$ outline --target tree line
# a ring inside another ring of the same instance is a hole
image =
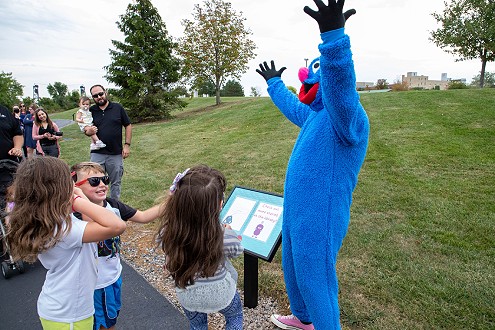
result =
[[[125,37],[123,41],[112,40],[113,49],[109,49],[111,63],[104,67],[106,73],[105,78],[118,87],[109,91],[113,100],[124,104],[133,122],[138,122],[169,118],[172,110],[184,108],[185,104],[181,96],[190,95],[195,91],[200,95],[215,96],[216,105],[220,104],[222,96],[243,96],[244,92],[238,80],[248,69],[247,63],[255,57],[256,44],[250,39],[252,33],[245,25],[245,18],[233,9],[232,4],[223,0],[204,0],[202,4],[195,4],[191,18],[180,21],[184,29],[183,37],[175,39],[170,36],[160,15],[150,0],[136,0],[131,2],[116,24]],[[493,86],[493,74],[485,71],[486,63],[495,60],[495,10],[495,2],[490,0],[452,0],[441,13],[431,13],[441,27],[431,32],[430,39],[439,47],[456,56],[458,61],[476,59],[481,61],[481,73],[472,80],[480,87]],[[66,85],[56,81],[47,88],[51,98],[42,98],[37,102],[47,108],[65,109],[74,107],[79,91],[68,91]],[[22,86],[8,73],[2,72],[0,76],[0,103],[10,106],[19,102],[19,98],[22,94]],[[251,87],[251,96],[260,96],[259,89]],[[385,86],[387,82],[382,79],[376,85]],[[31,100],[25,97],[24,102],[29,104]]]
[[[80,99],[80,92],[76,90],[69,91],[67,85],[60,82],[55,82],[52,84],[48,84],[47,89],[50,97],[44,97],[37,99],[28,96],[26,97],[22,97],[23,91],[23,86],[13,77],[12,73],[6,73],[2,71],[0,74],[0,104],[9,108],[20,103],[21,102],[28,105],[35,103],[44,108],[51,110],[67,110],[77,107]]]
[[[184,37],[175,40],[169,35],[164,22],[150,0],[136,0],[128,5],[125,12],[116,23],[118,28],[125,36],[124,41],[111,40],[113,48],[109,49],[111,63],[104,67],[106,73],[105,78],[118,88],[108,90],[112,98],[125,106],[133,122],[138,122],[169,118],[171,111],[185,106],[182,96],[192,95],[196,91],[200,95],[215,96],[217,106],[221,101],[221,96],[244,96],[244,91],[238,80],[248,69],[247,62],[254,57],[255,44],[250,38],[251,32],[244,24],[245,18],[233,9],[231,3],[220,0],[205,0],[202,6],[198,4],[194,6],[193,20],[184,19],[181,23],[184,28]],[[47,88],[52,99],[42,98],[37,103],[48,108],[65,109],[75,107],[80,96],[78,91],[68,91],[66,85],[60,82],[56,82]],[[22,93],[22,86],[12,77],[11,73],[3,73],[0,77],[0,102],[10,107],[19,102],[19,97]],[[7,92],[3,96],[3,80],[6,84]],[[31,98],[25,98],[26,103],[32,103]]]

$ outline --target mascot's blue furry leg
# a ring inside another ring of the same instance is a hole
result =
[[[289,233],[285,234],[285,232],[282,236],[282,262],[285,282],[286,286],[286,290],[290,301],[290,306],[292,313],[300,320],[307,322],[312,322],[312,321],[308,313],[302,296],[300,292],[296,280],[295,282],[296,276],[294,265],[294,261],[293,257],[292,250],[293,249]]]
[[[321,237],[310,235],[313,233],[305,233],[315,238],[311,247],[306,246],[301,250],[301,244],[292,244],[292,237],[298,237],[287,228],[283,233],[283,263],[284,277],[286,284],[286,288],[290,301],[292,313],[302,321],[312,322],[317,330],[332,329],[340,329],[340,316],[338,302],[338,283],[336,271],[336,260],[338,249],[335,252],[329,251],[329,246],[334,245],[340,247],[340,243],[329,245],[327,241]],[[299,241],[294,238],[294,242]]]

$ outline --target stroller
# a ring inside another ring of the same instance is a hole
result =
[[[7,216],[6,207],[7,188],[11,185],[18,165],[18,163],[12,160],[0,160],[0,238],[1,242],[0,246],[1,270],[5,279],[9,278],[17,271],[22,274],[25,270],[24,263],[20,260],[15,262],[10,254],[10,249],[6,237],[6,223],[5,221]]]

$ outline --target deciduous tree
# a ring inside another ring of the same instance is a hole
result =
[[[290,90],[293,94],[298,95],[298,90],[293,86],[287,86],[288,90]]]
[[[378,90],[387,89],[388,87],[388,83],[386,79],[378,79],[376,85],[376,89]]]
[[[487,87],[491,87],[491,88],[495,87],[495,73],[487,72],[485,72],[484,77],[484,86]],[[480,86],[481,74],[478,74],[472,78],[471,85],[471,86],[478,87]]]
[[[66,109],[68,104],[67,96],[68,94],[68,86],[65,84],[61,82],[54,82],[54,84],[48,84],[47,89],[48,92],[50,96],[56,105],[61,109]]]
[[[193,14],[193,20],[184,19],[181,23],[184,28],[184,37],[180,38],[178,52],[184,58],[183,75],[193,81],[209,81],[215,85],[216,97],[216,105],[220,104],[220,90],[227,77],[237,79],[248,70],[248,61],[255,57],[254,51],[256,47],[253,41],[249,39],[251,31],[245,27],[242,12],[238,13],[233,9],[231,3],[220,0],[205,0],[202,6],[195,4]]]
[[[261,96],[261,92],[259,88],[259,87],[256,86],[256,87],[253,86],[250,88],[251,90],[250,96],[255,97],[259,97]]]
[[[79,90],[75,89],[70,92],[67,98],[68,102],[69,109],[73,108],[78,107],[81,95]]]
[[[396,79],[392,85],[391,86],[392,91],[407,91],[409,88],[408,83],[405,81],[399,80],[401,79]]]
[[[484,87],[484,75],[487,62],[495,61],[495,1],[491,0],[452,0],[450,3],[444,2],[445,8],[442,13],[433,13],[432,16],[443,26],[431,32],[430,40],[434,42],[437,46],[458,57],[456,61],[476,59],[481,60],[481,72],[480,87]]]
[[[132,121],[136,122],[169,117],[171,110],[184,107],[185,103],[179,99],[176,87],[179,80],[180,60],[172,54],[176,45],[168,34],[166,27],[157,10],[152,4],[150,0],[136,0],[127,6],[126,13],[120,16],[117,26],[125,36],[125,41],[111,40],[115,49],[109,50],[112,61],[111,65],[105,66],[107,80],[121,88],[114,92],[120,101],[127,109]]]
[[[6,73],[2,71],[0,74],[0,103],[8,108],[10,108],[14,105],[18,103],[20,98],[22,95],[22,88],[24,87],[13,78],[12,73]]]

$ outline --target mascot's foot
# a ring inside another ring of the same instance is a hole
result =
[[[307,325],[302,323],[297,317],[293,315],[283,316],[277,314],[273,314],[270,318],[271,322],[275,324],[278,327],[282,329],[291,330],[314,330],[314,328],[313,324],[309,324]]]

